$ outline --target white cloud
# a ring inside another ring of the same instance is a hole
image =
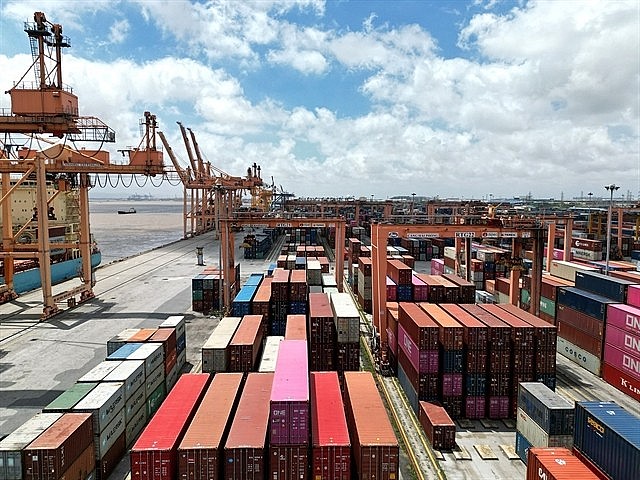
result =
[[[121,44],[126,38],[129,32],[130,28],[129,22],[125,19],[114,22],[111,27],[110,32],[109,39],[111,43]]]

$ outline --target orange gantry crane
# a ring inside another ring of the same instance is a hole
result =
[[[112,164],[107,151],[93,150],[78,150],[68,147],[67,141],[84,141],[115,142],[115,132],[95,117],[79,117],[78,98],[69,87],[62,83],[62,49],[70,46],[70,40],[62,34],[62,26],[50,23],[42,12],[35,12],[33,22],[26,22],[24,28],[30,40],[33,62],[25,74],[8,92],[11,98],[11,111],[0,114],[0,134],[4,134],[0,157],[2,232],[2,248],[0,256],[3,262],[6,288],[11,292],[13,288],[14,259],[38,259],[43,295],[43,319],[59,312],[58,304],[66,300],[68,305],[75,305],[77,295],[80,302],[92,297],[91,248],[88,199],[91,174],[166,175],[161,153],[150,141],[149,130],[155,128],[152,117],[147,117],[147,144],[130,152],[130,162],[125,165]],[[51,179],[55,179],[58,192],[77,187],[79,193],[80,226],[79,241],[51,244],[49,237],[49,219],[46,213],[53,198],[48,195],[47,187]],[[20,225],[15,232],[12,220],[12,194],[25,180],[36,182],[36,210],[42,213],[30,221],[37,224],[37,242],[33,244],[21,244],[17,238],[27,225]],[[51,280],[51,251],[55,248],[69,248],[78,249],[82,258],[81,286],[53,296]],[[35,135],[47,133],[66,140],[37,152],[28,148],[13,152],[11,147],[16,146],[14,135]],[[35,82],[24,81],[29,71],[35,74]]]

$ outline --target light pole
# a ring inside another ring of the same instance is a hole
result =
[[[593,194],[594,193],[590,192],[587,194],[589,198],[588,209],[588,233],[591,234],[591,203]]]
[[[605,274],[609,276],[609,264],[610,254],[611,234],[612,212],[613,193],[621,187],[614,184],[605,185],[605,189],[610,192],[610,201],[608,210],[607,231],[606,259],[605,268]]]
[[[415,199],[416,193],[412,193],[411,196],[412,194],[411,212],[411,216],[413,216],[414,210]]]

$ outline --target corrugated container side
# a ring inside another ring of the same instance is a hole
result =
[[[456,425],[443,407],[428,402],[420,401],[419,421],[434,449],[453,449],[455,446],[455,441]]]
[[[129,360],[124,362],[111,372],[102,380],[105,382],[122,382],[124,385],[124,396],[126,402],[145,382],[145,378],[144,360]]]
[[[431,319],[437,323],[439,328],[439,340],[443,348],[447,350],[459,350],[463,348],[463,338],[464,334],[462,325],[438,305],[426,303],[420,303],[420,307],[429,315]]]
[[[572,435],[574,424],[574,406],[543,383],[537,382],[521,382],[518,387],[518,406],[535,422],[546,432],[550,435]]]
[[[640,336],[623,330],[611,325],[607,325],[606,332],[605,343],[615,347],[621,350],[631,356],[640,359]],[[639,370],[639,376],[640,374],[640,368]]]
[[[208,373],[223,372],[228,370],[229,366],[229,354],[228,347],[242,319],[239,317],[223,317],[220,321],[202,347],[202,368],[203,372]]]
[[[107,356],[111,355],[121,347],[126,344],[128,339],[137,332],[142,329],[138,328],[129,328],[122,331],[107,341]]]
[[[249,372],[255,369],[258,356],[260,352],[264,332],[262,322],[263,318],[259,315],[245,315],[242,320],[229,344],[229,366],[228,371],[233,372]]]
[[[528,453],[527,470],[526,480],[539,480],[543,479],[548,480],[597,480],[597,478],[585,465],[566,448],[534,448],[529,449]]]
[[[607,312],[607,326],[611,325],[636,335],[640,336],[640,309],[629,305],[613,304],[609,304]]]
[[[544,431],[542,427],[535,422],[520,408],[518,408],[516,418],[516,428],[533,446],[540,447],[565,447],[570,449],[573,445],[573,435],[550,435]]]
[[[142,345],[126,357],[127,360],[144,360],[145,364],[145,375],[149,378],[150,373],[155,371],[160,366],[164,366],[165,357],[162,345],[155,343],[147,343]]]
[[[119,413],[123,411],[125,405],[124,386],[124,382],[110,382],[108,383],[100,383],[86,396],[77,404],[73,408],[73,412],[84,412],[93,414],[93,430],[96,435],[102,432],[107,426]]]
[[[640,380],[640,357],[628,353],[610,344],[606,344],[604,351],[604,361],[627,374],[635,380]]]
[[[288,479],[305,480],[309,478],[309,445],[269,445],[269,479],[274,480],[284,480]]]
[[[243,478],[254,480],[264,480],[266,471],[265,446],[269,420],[269,404],[274,374],[270,373],[249,373],[239,400],[238,406],[224,447],[224,480],[231,480]]]
[[[595,375],[599,376],[600,374],[601,362],[599,358],[576,345],[561,337],[558,337],[557,352],[568,358],[575,363],[581,366]]]
[[[71,465],[59,478],[59,480],[65,480],[86,479],[90,473],[96,469],[96,462],[93,444],[90,444]]]
[[[130,451],[131,480],[174,480],[177,466],[177,447],[180,440],[210,379],[210,374],[183,374],[145,428],[140,436]]]
[[[105,360],[100,363],[94,367],[88,372],[77,380],[78,383],[95,382],[100,382],[111,372],[123,362],[119,361],[107,361]]]
[[[585,272],[576,272],[575,283],[576,287],[611,299],[623,304],[626,300],[628,287],[634,284],[633,282],[594,272],[583,271]]]
[[[178,480],[199,480],[221,478],[223,462],[223,454],[222,449],[241,387],[243,377],[242,373],[219,373],[214,377],[196,411],[178,447]]]
[[[602,365],[602,376],[605,381],[619,390],[640,402],[640,380],[635,379],[626,373],[605,362]]]

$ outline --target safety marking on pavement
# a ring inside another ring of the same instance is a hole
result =
[[[493,451],[489,445],[481,444],[474,444],[475,449],[483,460],[498,460],[498,457]]]
[[[520,458],[516,452],[515,450],[515,446],[513,445],[509,445],[501,444],[500,447],[509,460],[519,460]]]

